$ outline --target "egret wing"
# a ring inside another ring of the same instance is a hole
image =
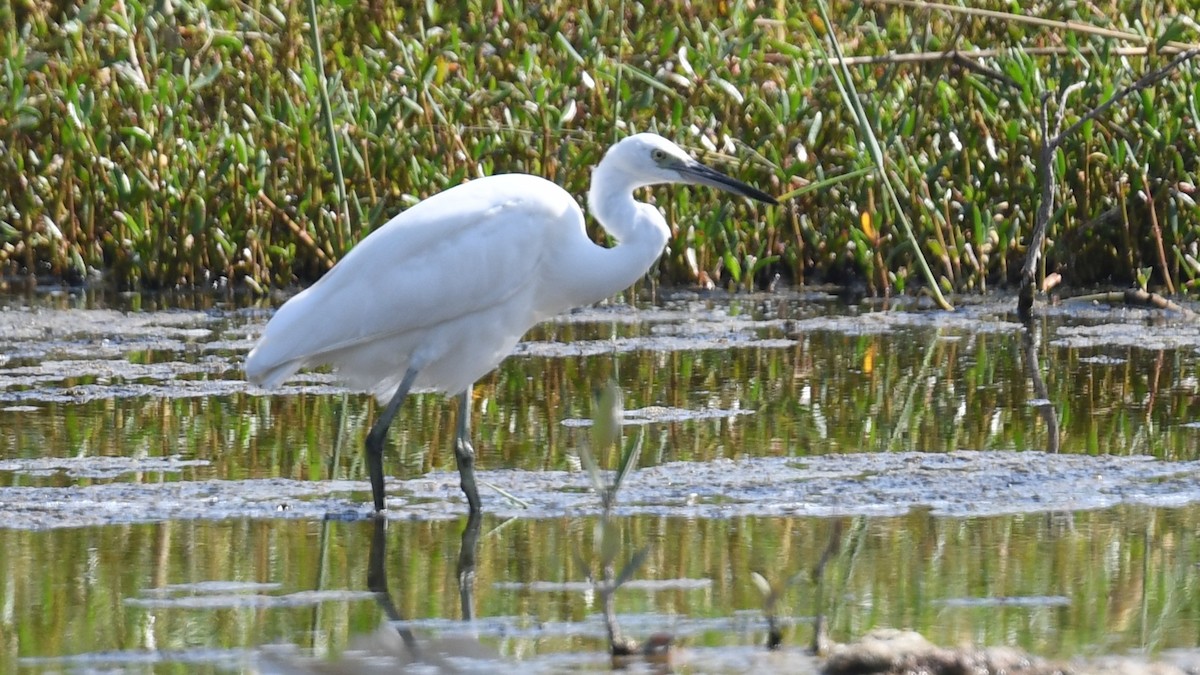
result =
[[[358,345],[421,330],[427,330],[477,312],[511,303],[511,312],[537,313],[527,289],[538,282],[538,272],[549,242],[557,240],[551,228],[582,228],[582,215],[572,197],[552,183],[529,175],[502,175],[470,182],[429,198],[397,216],[363,240],[318,282],[286,303],[270,321],[261,340],[247,360],[246,371],[252,380],[272,386],[301,367],[329,362],[322,358]]]

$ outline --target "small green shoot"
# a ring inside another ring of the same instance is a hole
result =
[[[598,558],[598,573],[593,573],[593,566],[583,554],[576,554],[576,562],[588,572],[603,606],[611,650],[614,656],[636,653],[638,645],[622,636],[616,617],[614,595],[619,588],[630,580],[645,561],[650,549],[648,545],[637,550],[617,572],[616,564],[621,551],[621,535],[619,526],[612,518],[612,512],[617,502],[621,486],[636,465],[642,449],[644,434],[640,433],[637,438],[626,445],[622,453],[620,466],[610,482],[606,481],[596,455],[605,455],[612,447],[620,448],[622,439],[623,405],[622,394],[616,383],[610,380],[598,394],[593,419],[591,444],[580,447],[578,454],[595,492],[600,496],[602,512],[594,531],[594,549]]]

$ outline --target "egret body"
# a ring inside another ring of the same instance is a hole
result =
[[[627,138],[612,146],[593,173],[588,202],[595,219],[619,242],[612,248],[599,247],[587,236],[583,213],[572,196],[551,181],[525,174],[497,175],[467,182],[417,203],[366,237],[315,284],[290,299],[276,312],[245,362],[246,375],[253,383],[274,387],[301,368],[329,364],[344,383],[373,393],[386,406],[367,435],[366,450],[375,510],[385,509],[382,455],[386,431],[412,386],[461,395],[455,449],[463,489],[473,513],[481,509],[474,474],[474,451],[469,441],[470,386],[508,356],[523,334],[536,324],[569,309],[601,301],[636,283],[660,256],[669,238],[668,224],[655,206],[633,200],[634,189],[664,183],[705,184],[771,204],[775,198],[697,162],[671,141],[645,132]]]

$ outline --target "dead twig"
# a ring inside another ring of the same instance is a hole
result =
[[[1141,172],[1149,213],[1151,228],[1161,273],[1169,294],[1174,295],[1175,291],[1174,284],[1169,273],[1163,238],[1154,202],[1154,196],[1147,173],[1144,168]]]
[[[1147,88],[1156,84],[1186,62],[1200,54],[1200,47],[1192,47],[1180,52],[1167,64],[1143,76],[1133,83],[1115,93],[1106,101],[1084,115],[1070,127],[1056,136],[1053,140],[1053,144],[1057,146],[1084,126],[1087,122],[1096,118],[1117,102],[1129,95]]]
[[[1150,72],[1117,92],[1110,98],[1082,116],[1065,131],[1061,131],[1067,98],[1083,84],[1078,82],[1067,87],[1058,101],[1058,111],[1052,132],[1048,118],[1048,108],[1051,97],[1048,93],[1043,98],[1041,127],[1042,141],[1038,159],[1038,166],[1041,183],[1040,199],[1034,229],[1031,235],[1025,263],[1022,269],[1020,287],[1018,295],[1018,315],[1025,322],[1031,317],[1036,271],[1053,207],[1053,196],[1055,185],[1055,176],[1052,167],[1054,156],[1061,144],[1091,120],[1095,119],[1124,97],[1156,84],[1184,63],[1200,54],[1200,48],[1191,48],[1182,52],[1167,64]]]
[[[1010,55],[1013,50],[1008,48],[993,48],[995,49],[950,50],[854,56],[844,56],[844,61],[847,66],[925,63],[943,61],[952,61],[966,68],[968,63],[977,65],[978,60],[998,58]],[[1079,48],[1050,46],[1021,48],[1021,52],[1031,56],[1060,56],[1077,54],[1094,55],[1098,50],[1086,45]],[[1170,56],[1182,53],[1183,49],[1166,47],[1156,50],[1147,46],[1117,47],[1106,51],[1110,56],[1129,57],[1143,57],[1155,52],[1162,55]],[[790,63],[795,61],[795,57],[787,54],[771,53],[764,56],[768,63]]]
[[[868,4],[888,5],[927,10],[940,10],[948,13],[965,15],[981,18],[1086,34],[1148,45],[1152,45],[1155,37],[1115,29],[1107,28],[1080,21],[1064,21],[965,6],[960,6],[917,0],[868,0]],[[1160,47],[1158,51],[1163,54],[1167,50],[1178,52],[1195,48],[1195,45],[1171,41]]]
[[[980,76],[997,81],[1012,89],[1020,90],[1022,86],[1012,78],[997,70],[982,65],[976,59],[968,57],[962,52],[956,50],[950,54],[954,64],[963,69],[974,73]]]
[[[325,252],[317,244],[310,234],[285,212],[281,209],[268,197],[260,191],[257,198],[274,213],[280,217],[289,227],[300,241],[311,249],[317,257],[327,269],[332,268],[334,263]]]
[[[1161,295],[1139,289],[1130,289],[1123,291],[1115,291],[1084,295],[1067,298],[1071,301],[1083,301],[1116,304],[1123,304],[1131,306],[1152,308],[1176,312],[1188,317],[1195,317],[1196,313],[1184,306],[1180,305]]]
[[[1033,387],[1034,394],[1039,401],[1034,406],[1047,425],[1047,440],[1046,453],[1051,454],[1058,454],[1060,447],[1060,424],[1057,410],[1050,400],[1048,388],[1041,374],[1038,353],[1040,342],[1040,336],[1033,321],[1026,321],[1022,338],[1023,354],[1025,366]]]
[[[1056,184],[1056,177],[1052,169],[1053,157],[1058,148],[1059,132],[1068,95],[1080,87],[1082,83],[1077,83],[1066,88],[1058,103],[1059,113],[1056,118],[1056,124],[1052,132],[1049,121],[1049,110],[1051,95],[1048,93],[1043,96],[1041,115],[1041,131],[1042,141],[1039,151],[1038,164],[1041,181],[1041,191],[1034,230],[1031,235],[1026,258],[1021,275],[1021,285],[1018,296],[1018,313],[1022,321],[1028,322],[1031,317],[1034,288],[1033,284],[1054,202],[1053,195]]]

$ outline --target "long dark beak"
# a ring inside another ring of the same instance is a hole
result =
[[[696,161],[690,161],[677,169],[684,180],[692,183],[706,185],[731,192],[772,205],[778,204],[777,200],[772,196]]]

